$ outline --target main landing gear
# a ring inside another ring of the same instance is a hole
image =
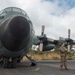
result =
[[[9,62],[9,58],[6,58],[6,56],[3,60],[3,66],[4,68],[8,68]]]
[[[6,68],[15,68],[16,67],[16,63],[20,63],[20,60],[17,60],[17,58],[12,58],[4,57],[3,60],[3,67]],[[28,57],[26,54],[26,56],[31,62],[31,66],[36,66],[36,62],[32,59],[30,58],[32,57]]]
[[[17,61],[16,58],[13,58],[9,59],[8,57],[4,57],[3,62],[3,67],[6,68],[15,68],[16,66]]]
[[[26,56],[31,62],[31,66],[36,66],[36,63],[33,59],[32,60],[30,56],[29,58],[26,54]]]

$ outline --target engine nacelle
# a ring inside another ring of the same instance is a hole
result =
[[[54,49],[55,45],[51,44],[49,44],[43,47],[43,51],[49,51],[53,49]]]

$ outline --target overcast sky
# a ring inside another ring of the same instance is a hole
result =
[[[71,29],[71,38],[75,39],[75,0],[0,0],[0,10],[4,9],[4,8],[12,6],[21,8],[26,11],[31,20],[33,24],[34,28],[36,34],[39,35],[41,34],[41,26],[44,25],[45,25],[46,29],[45,27],[45,32],[48,37],[52,38],[57,39],[61,36],[62,37],[67,37],[68,35],[68,29]]]

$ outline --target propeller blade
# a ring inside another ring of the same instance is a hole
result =
[[[70,35],[71,31],[72,30],[68,29],[68,37],[69,41],[70,41],[72,41],[70,39]],[[71,46],[70,47],[70,42],[69,42],[68,43],[68,52],[70,52]]]
[[[42,25],[42,32],[41,34],[43,37],[44,33],[45,27],[46,26]]]
[[[72,30],[68,29],[68,38],[70,38],[71,31]]]
[[[44,51],[43,50],[43,43],[41,42],[39,46],[40,52]]]

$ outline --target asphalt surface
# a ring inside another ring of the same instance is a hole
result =
[[[60,61],[58,60],[53,60],[47,61],[49,60],[44,60],[42,61],[37,61],[37,66],[35,67],[31,67],[30,65],[31,63],[30,62],[22,61],[21,63],[17,64],[17,68],[10,69],[9,67],[9,69],[5,69],[2,67],[2,63],[0,63],[0,75],[75,75],[75,60],[71,61],[69,61],[67,62],[69,70],[60,70],[59,64],[60,66]]]

